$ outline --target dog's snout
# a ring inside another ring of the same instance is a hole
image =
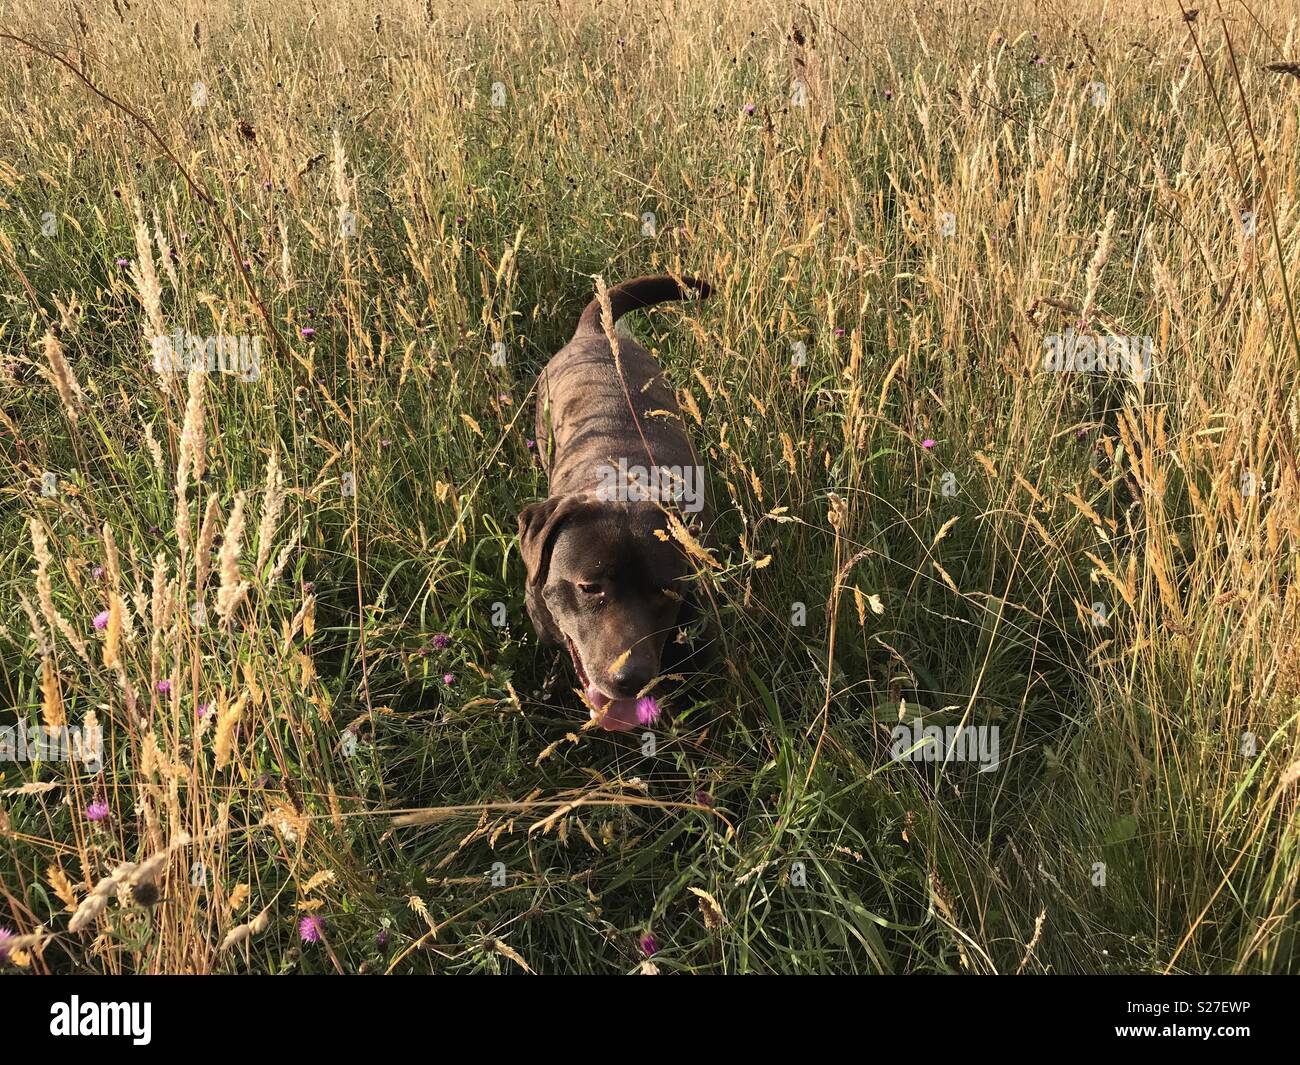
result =
[[[620,665],[609,673],[609,680],[617,696],[623,698],[631,698],[649,683],[652,676],[652,671],[648,664],[629,661]]]

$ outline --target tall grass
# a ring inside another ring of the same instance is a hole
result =
[[[0,703],[29,725],[102,724],[107,742],[102,776],[75,762],[0,763],[0,925],[19,935],[4,964],[25,971],[1279,972],[1297,969],[1297,398],[1289,267],[1296,261],[1297,81],[1263,67],[1293,57],[1296,10],[1117,5],[1062,15],[1031,5],[444,3],[52,6],[14,0],[0,42],[0,440]],[[717,498],[711,564],[701,563],[723,646],[651,742],[585,731],[565,663],[538,646],[523,610],[514,515],[546,490],[530,444],[532,377],[568,335],[594,284],[653,270],[708,277],[718,294],[632,323],[675,380]],[[154,373],[149,338],[175,332],[259,338],[260,375]],[[997,767],[893,760],[891,726],[921,720],[998,728]],[[1044,342],[1064,331],[1153,338],[1150,374],[1044,372]]]

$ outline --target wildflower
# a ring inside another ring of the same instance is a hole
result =
[[[105,800],[96,800],[88,805],[85,812],[86,819],[92,822],[98,822],[107,819],[109,815],[109,807]]]
[[[324,928],[323,919],[315,915],[306,915],[299,921],[298,930],[302,943],[313,944],[319,942]]]
[[[526,447],[530,450],[534,449],[536,445],[536,441],[533,439],[525,439]]]
[[[455,682],[455,674],[445,673],[442,678],[444,685],[449,686],[453,685]]]
[[[311,339],[315,337],[317,331],[312,327],[301,327],[300,333],[303,339]]]
[[[712,808],[714,804],[713,798],[708,791],[701,789],[695,793],[695,799],[698,804],[707,807]]]
[[[449,645],[450,641],[449,637],[445,634],[439,633],[434,636],[431,641],[434,648],[440,650],[444,649]]]
[[[935,446],[936,442],[935,440],[927,438],[928,439],[923,440],[921,445],[924,449],[929,450]]]
[[[119,256],[116,260],[116,265],[120,268],[126,268],[129,264],[129,260]]]
[[[661,712],[656,700],[653,696],[644,696],[637,700],[636,707],[637,720],[644,725],[653,724],[659,717]]]
[[[105,570],[102,565],[96,565],[92,570],[92,579],[96,580],[100,580],[104,577]]]
[[[755,112],[755,105],[752,103],[745,103],[744,110],[747,115],[753,115]]]
[[[640,938],[638,944],[645,958],[651,958],[658,950],[658,944],[655,936],[652,932],[646,931]]]
[[[109,610],[104,610],[94,617],[92,623],[95,630],[102,630],[107,626],[110,615]]]
[[[172,684],[170,680],[165,679],[158,682],[157,686],[157,690],[160,694],[167,695],[171,693],[172,689]]]
[[[893,91],[888,89],[884,90],[884,96],[887,100],[893,98]]]
[[[210,702],[199,703],[196,709],[196,715],[199,720],[203,720],[211,710],[212,703]]]
[[[13,932],[9,929],[4,927],[0,927],[0,964],[4,964],[8,958],[8,951],[4,946],[5,942],[13,937]]]
[[[837,327],[834,331],[835,338],[842,338],[845,334],[845,330],[841,327]]]
[[[381,930],[375,937],[375,944],[378,949],[382,950],[386,947],[388,940],[388,935],[386,931]]]

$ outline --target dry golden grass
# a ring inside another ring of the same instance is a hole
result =
[[[0,763],[0,924],[24,937],[8,961],[37,971],[636,971],[639,933],[654,928],[659,971],[1295,971],[1297,960],[1297,417],[1298,80],[1265,69],[1296,49],[1295,6],[1207,8],[1189,24],[1176,4],[1045,14],[1035,5],[684,4],[138,4],[60,8],[14,0],[0,42],[0,488],[0,700],[30,725],[103,723],[107,766]],[[577,729],[582,713],[537,695],[551,663],[528,632],[512,538],[515,512],[545,490],[530,449],[532,379],[602,279],[660,270],[707,277],[718,294],[638,323],[674,379],[716,491],[715,550],[699,559],[725,635],[716,673],[657,739],[654,754]],[[929,721],[1000,729],[998,770],[892,762],[889,728],[919,711]],[[259,375],[154,373],[149,344],[175,333],[259,338]],[[1152,339],[1149,374],[1044,372],[1045,341],[1066,331]],[[130,881],[145,874],[163,898],[141,902]],[[303,917],[320,917],[321,942],[299,941]]]

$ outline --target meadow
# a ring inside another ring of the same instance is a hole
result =
[[[1296,467],[1300,333],[1290,281],[1300,243],[1300,76],[1296,5],[938,3],[396,0],[6,3],[0,26],[0,719],[12,741],[0,768],[0,971],[7,973],[1278,973],[1299,971],[1300,484]],[[539,645],[524,610],[515,516],[547,492],[533,434],[533,380],[601,283],[659,271],[708,278],[716,294],[627,319],[670,374],[708,473],[717,521],[696,559],[720,647],[652,730],[616,735],[585,727],[568,660]],[[926,729],[976,729],[997,748],[925,760]],[[75,736],[71,753],[14,748],[19,724],[34,737]],[[98,728],[103,762],[77,756]]]

